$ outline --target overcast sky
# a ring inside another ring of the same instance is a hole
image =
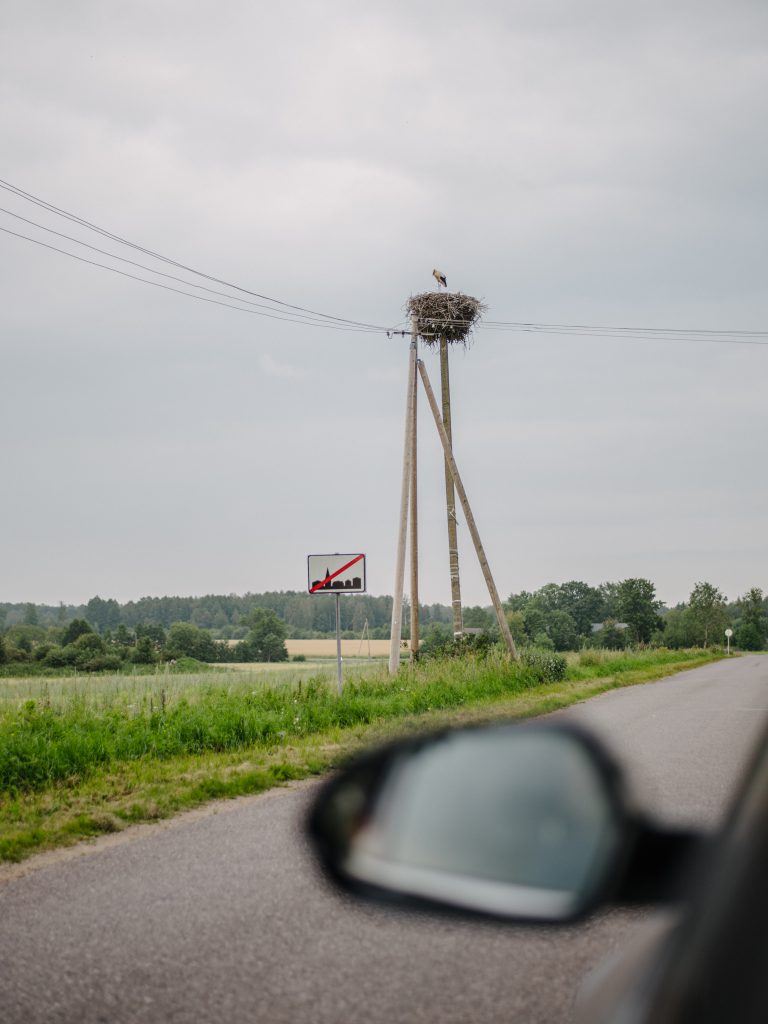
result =
[[[403,321],[408,295],[433,288],[432,267],[445,272],[449,287],[484,299],[491,321],[768,332],[768,5],[762,0],[603,2],[552,0],[267,3],[201,0],[3,0],[0,15],[0,179],[188,267],[297,306],[387,328]],[[393,592],[408,339],[269,319],[150,287],[0,231],[0,453],[0,600],[48,602],[305,588],[308,553],[366,551],[370,592]],[[705,342],[669,332],[630,338],[483,330],[469,351],[451,355],[455,453],[502,597],[553,582],[650,577],[665,602],[685,601],[696,580],[710,580],[732,600],[754,585],[768,589],[768,467],[766,462],[768,345]],[[421,599],[450,602],[440,444],[422,402],[420,457]],[[116,261],[20,221],[19,216],[151,267],[218,289],[0,189],[0,227],[211,299],[217,297]],[[490,603],[461,516],[460,553],[465,604]],[[425,354],[434,381],[437,357]]]

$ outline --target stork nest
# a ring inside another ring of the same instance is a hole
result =
[[[418,335],[427,346],[438,346],[443,341],[449,344],[461,344],[467,347],[471,340],[473,331],[487,307],[476,298],[457,292],[449,292],[433,291],[411,296],[406,307],[408,314],[415,318]]]

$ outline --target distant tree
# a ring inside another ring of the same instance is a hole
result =
[[[682,604],[669,610],[664,617],[664,643],[671,648],[683,648],[695,646],[697,642],[697,625],[692,619],[688,605]]]
[[[488,629],[492,628],[495,622],[494,616],[491,610],[477,606],[469,606],[464,609],[463,614],[463,623],[465,627],[474,628]]]
[[[7,660],[7,656],[6,645],[4,636],[0,633],[0,664],[5,664]]]
[[[536,642],[535,637],[543,635],[547,635],[547,613],[544,607],[534,597],[525,607],[522,611],[526,634],[531,642]]]
[[[554,610],[549,617],[547,627],[547,633],[551,640],[556,651],[564,651],[577,649],[578,644],[578,636],[575,621],[568,612],[561,610]]]
[[[602,614],[606,620],[619,618],[619,584],[614,582],[604,582],[598,588],[603,600]]]
[[[626,647],[631,639],[628,629],[619,627],[616,620],[608,618],[603,624],[602,627],[591,635],[588,646],[613,650],[619,650]]]
[[[35,626],[39,624],[38,610],[34,603],[27,603],[24,607],[23,617],[22,621],[24,625]]]
[[[695,584],[689,600],[689,617],[697,632],[697,640],[700,640],[705,648],[717,634],[719,640],[728,622],[725,597],[715,586],[707,582],[700,582]]]
[[[159,650],[165,646],[167,639],[165,631],[161,625],[154,623],[145,623],[139,622],[135,627],[135,632],[137,640],[147,638]]]
[[[168,635],[164,654],[166,659],[174,659],[186,656],[205,662],[214,662],[218,660],[218,646],[209,633],[190,623],[178,622],[171,625]]]
[[[580,581],[569,581],[561,585],[558,608],[568,613],[574,622],[577,633],[581,636],[588,637],[591,633],[591,624],[601,622],[606,616],[604,596],[599,589]]]
[[[536,634],[532,637],[532,642],[533,646],[546,650],[554,651],[554,643],[551,638],[546,632],[543,631]]]
[[[135,643],[136,637],[122,622],[115,631],[112,637],[112,642],[117,645],[124,647],[131,646]]]
[[[756,587],[751,589],[736,602],[741,613],[741,619],[735,633],[735,641],[737,646],[744,650],[762,650],[765,646],[768,635],[768,620],[763,601],[763,591]]]
[[[504,613],[513,637],[517,644],[522,644],[526,641],[527,637],[525,630],[525,620],[522,612],[509,610]]]
[[[89,623],[83,619],[73,619],[65,628],[61,641],[62,646],[66,646],[74,642],[79,636],[92,633],[93,629]]]
[[[522,591],[517,594],[511,594],[505,603],[507,609],[514,612],[524,612],[526,607],[530,603],[534,596],[532,592]]]
[[[285,642],[287,631],[285,624],[272,610],[257,608],[244,618],[243,624],[247,626],[249,631],[246,637],[238,647],[242,652],[247,654],[247,660],[271,662],[288,660],[288,654]]]
[[[135,645],[129,653],[128,657],[131,662],[135,664],[153,664],[157,662],[158,658],[157,648],[151,639],[147,636],[143,636],[138,638]]]
[[[427,656],[437,656],[450,646],[453,639],[452,628],[443,622],[433,622],[425,629],[420,638],[420,654]]]
[[[654,584],[649,580],[637,578],[630,578],[618,583],[616,594],[617,611],[620,618],[629,625],[634,642],[647,643],[656,629],[664,627],[659,615],[660,605],[656,598]]]
[[[101,633],[108,629],[116,628],[120,621],[120,609],[118,603],[113,599],[104,600],[98,595],[89,600],[86,606],[86,618],[97,631]]]

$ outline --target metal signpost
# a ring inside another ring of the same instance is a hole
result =
[[[730,655],[730,641],[733,634],[733,629],[729,628],[725,630],[725,635],[727,639],[727,654]]]
[[[337,682],[339,695],[343,689],[342,670],[340,613],[340,598],[342,594],[364,593],[366,589],[365,555],[361,553],[353,554],[317,554],[308,556],[308,593],[313,594],[333,593],[336,598]]]

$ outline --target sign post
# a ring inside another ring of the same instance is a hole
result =
[[[364,593],[366,589],[365,562],[365,554],[334,554],[308,555],[308,590],[309,594],[330,593],[335,595],[336,603],[337,690],[340,696],[343,688],[342,670],[340,598],[342,594]]]
[[[730,641],[733,634],[733,629],[729,628],[725,630],[725,635],[727,639],[727,654],[730,655]]]

